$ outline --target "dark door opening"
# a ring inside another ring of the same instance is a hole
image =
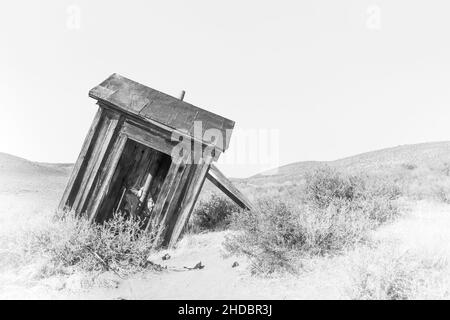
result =
[[[100,222],[110,219],[117,212],[127,217],[139,218],[144,229],[151,216],[154,204],[156,203],[160,190],[171,164],[171,157],[168,155],[141,144],[128,138],[123,152],[113,176],[109,193],[107,194],[98,214],[96,220]]]

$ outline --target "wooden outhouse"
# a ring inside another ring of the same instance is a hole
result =
[[[97,100],[99,108],[88,133],[59,206],[59,210],[72,210],[79,214],[86,214],[91,221],[102,222],[110,218],[116,212],[141,218],[144,229],[155,232],[157,246],[171,246],[176,242],[188,220],[206,177],[229,195],[244,208],[250,207],[246,200],[221,174],[212,164],[228,146],[234,122],[230,120],[138,83],[117,74],[113,74],[89,92],[89,96]]]

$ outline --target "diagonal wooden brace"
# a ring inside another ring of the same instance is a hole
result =
[[[247,210],[251,210],[255,207],[252,204],[233,184],[215,165],[211,164],[209,170],[207,174],[207,179],[213,183],[216,186],[230,198],[238,205],[242,208]]]

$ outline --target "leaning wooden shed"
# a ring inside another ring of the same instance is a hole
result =
[[[206,177],[244,208],[250,208],[250,203],[212,164],[228,147],[234,122],[230,120],[138,83],[117,74],[113,74],[89,92],[89,96],[97,100],[99,108],[88,133],[59,206],[59,210],[72,210],[79,214],[86,214],[91,221],[102,222],[108,219],[116,212],[140,218],[146,231],[156,233],[156,246],[174,246],[188,220]]]

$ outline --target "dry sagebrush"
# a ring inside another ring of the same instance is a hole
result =
[[[392,245],[388,244],[366,253],[362,255],[354,266],[352,274],[354,279],[352,288],[350,290],[350,298],[355,299],[381,300],[437,299],[449,299],[448,287],[450,282],[449,276],[449,265],[446,256],[435,255],[431,253],[416,251],[403,251]]]
[[[42,276],[48,276],[59,273],[65,273],[68,269],[84,271],[112,271],[121,276],[137,272],[146,269],[149,265],[147,259],[152,251],[153,235],[142,232],[139,221],[134,219],[127,219],[117,213],[113,218],[102,225],[93,224],[83,217],[77,217],[72,213],[67,213],[61,216],[55,217],[52,221],[22,235],[20,240],[22,260],[26,263],[38,259],[46,261]]]
[[[236,204],[229,199],[213,193],[207,201],[201,201],[195,209],[187,227],[189,232],[193,233],[197,233],[205,231],[221,231],[229,227],[231,214],[240,210]]]
[[[237,232],[227,238],[225,247],[230,254],[242,254],[251,258],[253,271],[260,273],[269,273],[279,270],[293,270],[293,260],[306,256],[335,254],[365,240],[369,231],[395,218],[399,212],[396,201],[400,193],[398,188],[382,181],[375,180],[369,181],[364,177],[345,175],[329,169],[322,169],[307,178],[305,188],[303,192],[305,198],[295,199],[278,196],[267,197],[259,200],[256,209],[252,211],[232,215],[231,227]]]

